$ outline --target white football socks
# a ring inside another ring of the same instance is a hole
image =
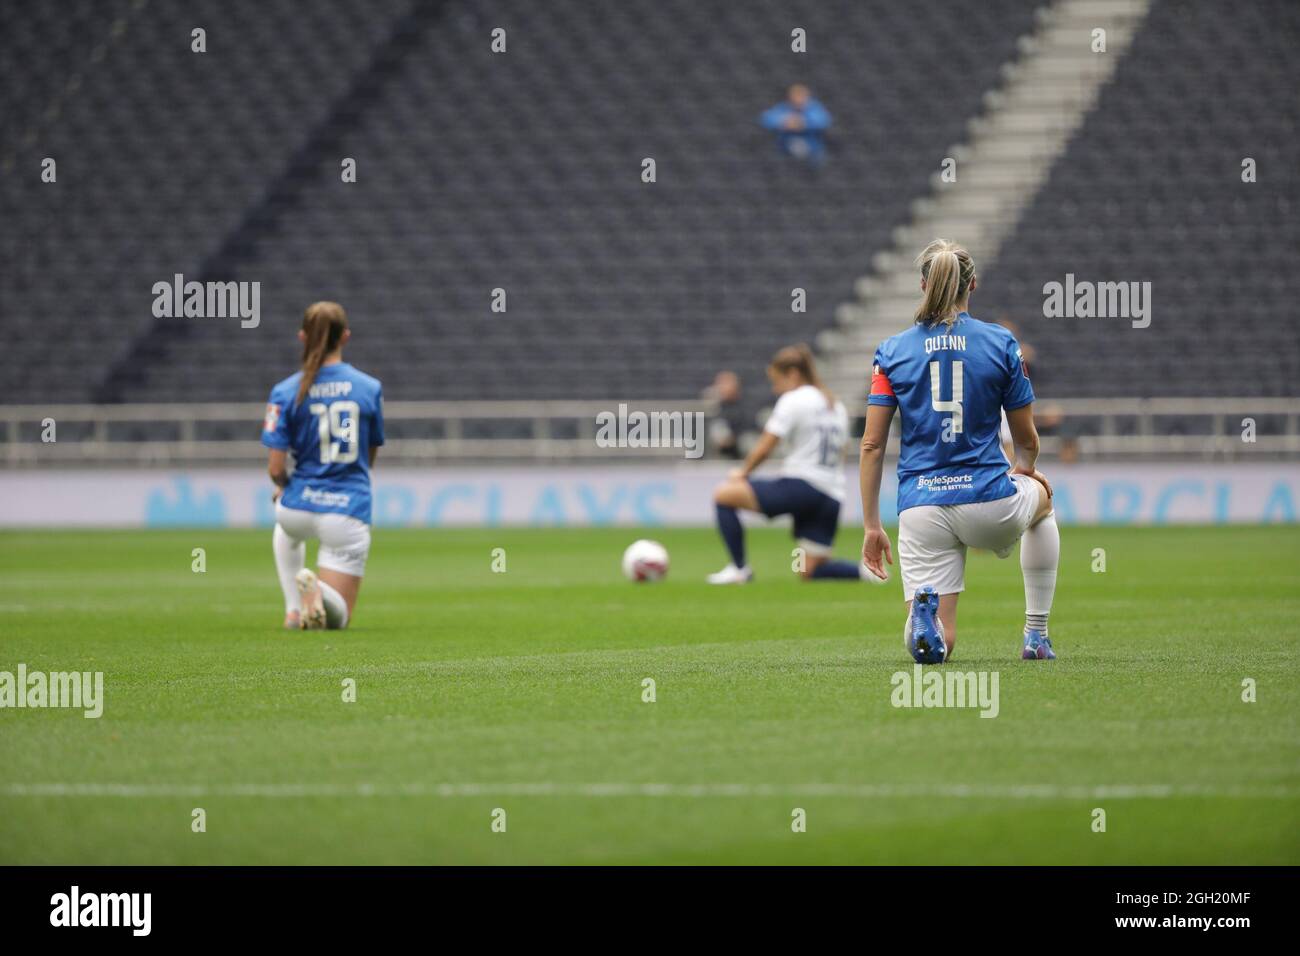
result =
[[[305,565],[305,541],[292,539],[277,523],[273,532],[273,549],[277,571],[284,596],[286,613],[301,613],[301,603],[295,576]]]
[[[330,585],[318,579],[318,585],[322,598],[322,602],[326,612],[327,629],[341,629],[347,626],[349,617],[346,601],[339,592]]]
[[[1046,636],[1048,631],[1047,622],[1053,601],[1060,555],[1060,539],[1059,530],[1053,510],[1037,524],[1026,531],[1021,540],[1020,559],[1023,574],[1026,605],[1026,629],[1038,630]]]

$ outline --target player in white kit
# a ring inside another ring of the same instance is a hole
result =
[[[811,580],[859,580],[867,575],[858,563],[832,559],[831,554],[841,506],[845,495],[844,454],[849,425],[846,407],[821,384],[810,349],[804,344],[778,350],[767,371],[774,393],[779,397],[759,440],[741,467],[734,469],[713,494],[718,527],[732,561],[707,579],[713,584],[737,584],[752,581],[753,573],[746,561],[744,533],[738,512],[742,508],[771,517],[788,514],[793,517],[793,533],[802,552],[802,577]],[[755,479],[749,476],[783,440],[788,449],[779,478]]]

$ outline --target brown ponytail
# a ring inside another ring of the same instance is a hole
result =
[[[806,382],[818,388],[826,399],[828,407],[834,407],[835,397],[823,384],[817,371],[813,353],[807,344],[801,343],[779,349],[770,362],[770,368],[783,373],[792,370],[797,370]]]
[[[957,305],[968,293],[974,277],[973,260],[968,251],[949,240],[937,239],[929,244],[916,259],[925,283],[924,297],[915,314],[915,321],[929,325],[940,321],[951,328],[958,314]]]
[[[302,403],[314,381],[325,358],[337,349],[347,325],[346,312],[337,302],[321,301],[308,306],[304,314],[302,328],[304,335],[302,366],[302,376],[296,401]]]

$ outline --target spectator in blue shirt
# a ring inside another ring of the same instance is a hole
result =
[[[832,125],[831,115],[821,103],[812,97],[809,89],[805,85],[795,84],[789,88],[786,100],[765,111],[759,120],[763,127],[776,133],[778,147],[784,154],[814,165],[820,165],[825,156],[824,132]]]

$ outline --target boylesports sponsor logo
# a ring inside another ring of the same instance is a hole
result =
[[[345,508],[349,506],[351,495],[346,493],[317,490],[307,486],[301,493],[301,498],[303,502],[317,505],[323,507],[340,507]]]
[[[969,474],[955,476],[941,475],[928,476],[924,475],[916,477],[916,490],[937,491],[946,491],[955,490],[960,491],[973,489],[974,476]]]

